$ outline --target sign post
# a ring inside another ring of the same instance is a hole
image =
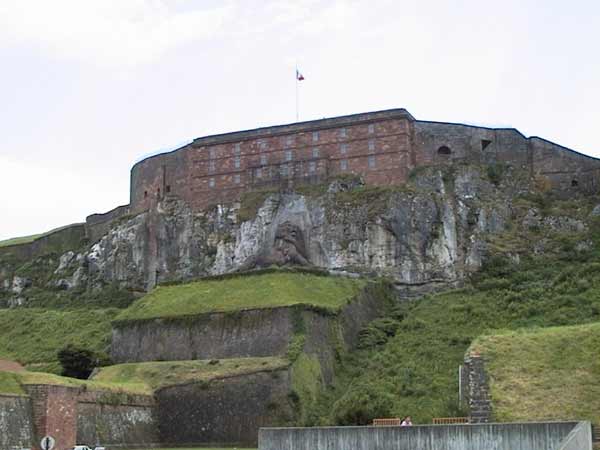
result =
[[[41,445],[40,445],[42,450],[51,450],[54,448],[55,444],[55,439],[51,436],[45,436],[41,441]]]

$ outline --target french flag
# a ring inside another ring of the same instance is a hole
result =
[[[299,69],[296,69],[296,78],[299,82],[300,81],[304,80],[304,76],[297,70]]]

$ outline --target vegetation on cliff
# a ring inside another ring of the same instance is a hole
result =
[[[600,322],[586,325],[554,327],[531,330],[518,330],[496,335],[484,336],[477,339],[468,350],[482,354],[486,362],[486,371],[490,384],[495,420],[503,421],[560,420],[585,418],[596,424],[600,423],[600,366],[598,358],[600,351]]]
[[[304,304],[333,311],[337,310],[355,296],[365,284],[364,280],[325,276],[303,273],[274,272],[230,278],[225,282],[218,280],[203,280],[186,284],[158,287],[118,315],[117,321],[124,321],[196,315],[214,312],[226,312],[244,309],[269,308]]]
[[[496,333],[500,330],[516,330],[537,327],[584,324],[600,321],[600,253],[596,250],[600,245],[600,224],[592,219],[586,229],[578,233],[547,232],[533,227],[527,232],[517,231],[504,242],[516,253],[511,257],[500,253],[490,257],[482,272],[476,274],[466,288],[423,297],[417,301],[408,301],[393,310],[388,317],[380,319],[364,329],[361,338],[361,350],[345,356],[335,386],[326,393],[313,415],[316,423],[363,424],[377,417],[412,415],[416,422],[427,423],[433,418],[465,414],[458,409],[457,398],[458,387],[457,370],[470,344],[480,335]],[[597,420],[590,402],[580,402],[575,405],[566,404],[570,415]],[[564,375],[554,380],[559,385],[569,378],[566,374],[577,370],[580,364],[574,359],[566,358],[560,367]],[[518,253],[526,244],[535,245],[546,241],[543,255],[535,256],[532,251]],[[515,418],[556,418],[555,414],[527,416],[527,412],[516,410]],[[508,413],[500,407],[500,418],[506,418]],[[516,383],[519,379],[508,379],[505,385]]]
[[[151,391],[162,387],[188,383],[192,382],[207,383],[212,380],[227,377],[240,376],[252,373],[272,371],[289,367],[289,360],[277,357],[262,357],[260,358],[245,358],[181,361],[152,362],[120,364],[103,368],[93,377],[94,381],[130,386],[136,389]]]
[[[29,308],[16,308],[12,309],[0,309],[0,358],[15,360],[27,366],[28,370],[39,370],[60,373],[61,368],[58,362],[57,354],[58,350],[69,344],[89,349],[97,353],[104,352],[109,343],[110,335],[110,322],[118,313],[119,309],[99,309],[58,310]]]

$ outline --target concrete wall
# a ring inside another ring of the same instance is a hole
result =
[[[321,428],[264,428],[259,431],[259,450],[435,450],[556,450],[578,422],[552,422],[550,423],[534,423],[418,426],[408,427],[343,427]]]
[[[158,405],[160,436],[161,442],[167,445],[190,445],[218,443],[219,448],[226,444],[235,445],[256,446],[258,429],[265,426],[279,426],[291,423],[295,416],[289,396],[291,388],[290,370],[278,370],[271,372],[262,372],[214,380],[207,383],[196,383],[160,389],[156,394]]]
[[[592,431],[590,422],[582,421],[575,427],[563,441],[558,449],[559,450],[592,450]]]
[[[13,396],[4,394],[0,396],[0,449],[23,448],[27,448],[31,447],[33,440],[33,426],[31,414],[31,405],[29,397],[21,396]]]

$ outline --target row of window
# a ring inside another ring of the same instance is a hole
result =
[[[289,162],[293,161],[293,150],[285,150],[284,155],[284,161]],[[340,152],[343,156],[348,153],[349,146],[346,142],[340,145]],[[234,168],[239,169],[241,166],[241,156],[234,156]],[[209,162],[209,172],[212,173],[216,171],[216,165],[215,160],[210,159]],[[320,158],[320,150],[317,146],[312,149],[312,158]],[[260,155],[260,165],[268,165],[268,160],[267,155]],[[375,151],[375,140],[368,140],[368,147],[369,151]]]
[[[241,143],[235,143],[234,146],[234,155],[241,155]],[[319,131],[312,131],[312,142],[314,143],[319,142]],[[343,138],[347,137],[347,128],[340,128],[338,131],[338,135]],[[288,136],[285,141],[287,146],[291,146],[294,145],[294,136]],[[209,148],[209,156],[211,160],[216,158],[216,148]],[[375,124],[368,124],[368,134],[374,134],[375,130]],[[259,141],[259,147],[262,149],[266,149],[268,146],[267,142]]]
[[[282,164],[280,167],[280,172],[281,176],[285,177],[290,174],[290,168],[288,164]],[[308,167],[308,172],[312,174],[316,173],[317,165],[315,161],[310,161]],[[368,168],[375,168],[376,164],[375,156],[368,156]],[[348,170],[348,160],[343,158],[340,162],[340,170],[344,171]],[[263,168],[257,168],[254,173],[256,178],[262,178],[263,174]],[[234,174],[233,178],[234,184],[240,184],[241,181],[240,174]],[[215,185],[215,179],[210,177],[209,182],[209,187],[214,189]]]

